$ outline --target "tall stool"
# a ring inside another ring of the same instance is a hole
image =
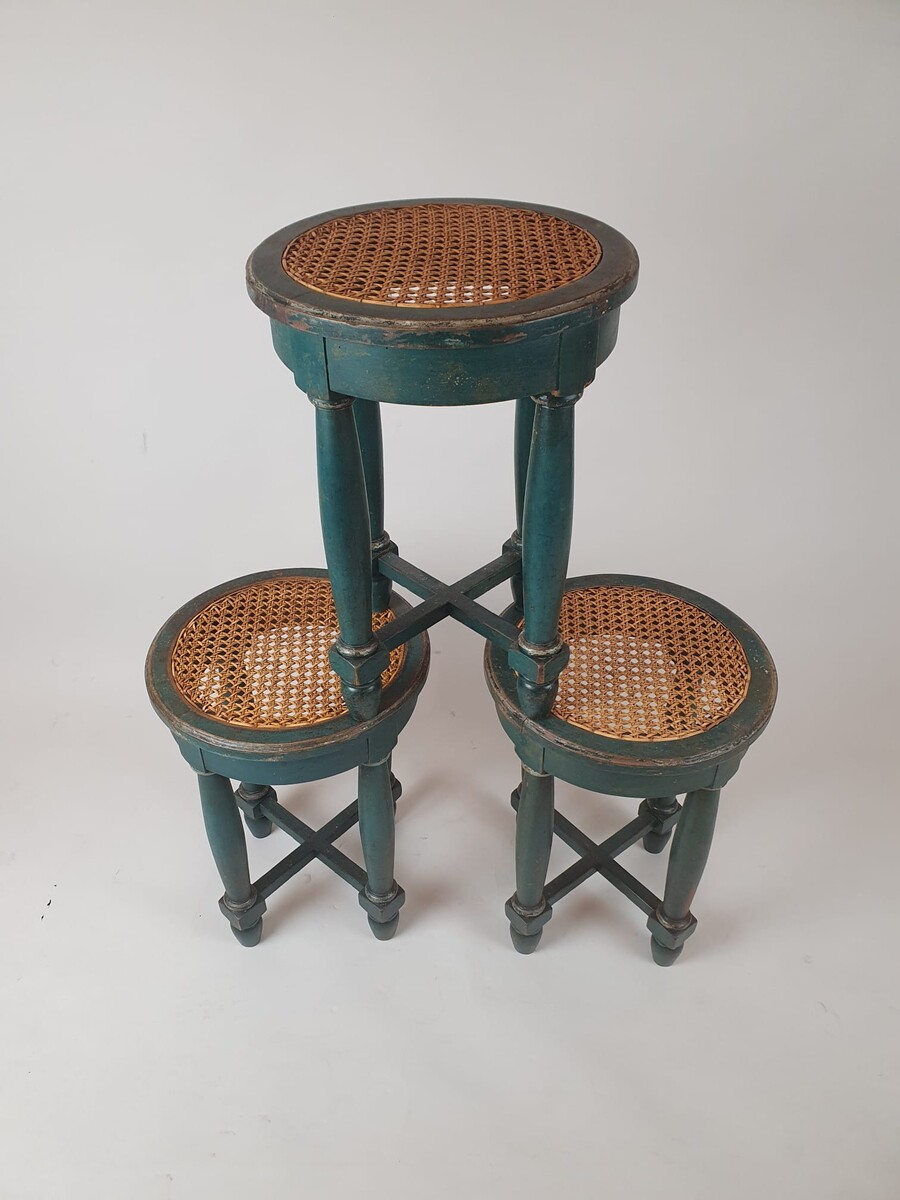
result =
[[[410,200],[336,210],[299,221],[271,236],[253,252],[246,268],[250,297],[269,316],[275,350],[315,406],[320,509],[326,558],[341,632],[330,657],[352,715],[366,720],[378,709],[381,672],[397,639],[451,616],[501,648],[516,674],[521,706],[533,718],[549,713],[567,653],[558,635],[558,620],[572,531],[575,405],[616,342],[620,307],[637,286],[638,258],[630,242],[610,226],[569,210],[494,200]],[[515,449],[517,526],[498,558],[450,586],[403,559],[384,527],[380,403],[438,406],[476,405],[516,399]],[[370,585],[375,608],[385,605],[395,582],[424,600],[385,637],[371,628]],[[478,597],[508,578],[525,606],[522,629],[477,603]]]
[[[329,667],[328,653],[339,632],[331,589],[324,570],[296,569],[250,575],[219,586],[188,602],[165,623],[151,646],[146,663],[146,683],[153,706],[198,777],[203,816],[210,847],[225,890],[219,905],[239,943],[249,947],[259,943],[267,897],[317,858],[356,889],[374,935],[382,941],[394,936],[405,895],[394,879],[394,812],[401,788],[390,769],[391,753],[412,712],[428,672],[428,635],[422,632],[391,654],[382,678],[382,702],[377,715],[362,723],[350,717],[338,680]],[[313,829],[277,802],[274,785],[296,784],[332,776],[357,768],[359,797],[319,830]],[[265,838],[276,825],[300,844],[261,878],[251,882],[241,812],[252,835]],[[364,871],[332,843],[358,822],[366,867]],[[373,625],[379,629],[409,612],[409,605],[397,596],[386,610],[374,614]]]
[[[516,892],[506,906],[513,945],[522,953],[533,952],[558,900],[598,873],[647,914],[653,959],[660,965],[672,965],[698,924],[690,908],[709,854],[721,790],[736,772],[746,751],[767,726],[776,698],[776,673],[771,657],[757,635],[739,618],[718,603],[691,590],[648,577],[593,575],[567,581],[561,612],[561,635],[571,651],[551,714],[539,721],[530,718],[519,703],[515,679],[504,657],[488,646],[485,656],[486,676],[502,725],[513,742],[522,764],[522,781],[511,797],[516,811]],[[642,798],[637,818],[598,845],[554,808],[554,777],[595,792]],[[675,829],[662,900],[616,862],[617,856],[640,840],[651,854],[662,851]],[[554,833],[580,857],[550,883],[545,883]],[[504,615],[516,618],[515,606]]]

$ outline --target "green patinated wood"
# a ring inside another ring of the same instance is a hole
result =
[[[262,933],[262,921],[260,916],[249,928],[241,928],[240,915],[254,907],[256,898],[250,877],[244,833],[230,780],[216,774],[199,774],[198,779],[204,823],[213,857],[225,890],[223,906],[232,922],[233,933],[242,944],[250,946],[258,943]]]
[[[267,785],[259,785],[241,782],[236,793],[239,804],[244,810],[245,823],[249,832],[255,837],[259,839],[269,836],[273,829],[273,825],[270,819],[263,815],[260,806],[261,802],[274,796],[272,789]]]
[[[531,395],[516,400],[514,442],[514,473],[515,495],[516,529],[510,541],[521,551],[524,514],[526,485],[536,409],[535,403]],[[523,608],[523,585],[521,569],[510,578],[514,603],[519,610]]]
[[[528,657],[542,661],[550,677],[545,681],[533,681],[520,674],[518,690],[519,703],[527,717],[540,718],[549,713],[556,695],[558,675],[566,660],[559,644],[558,624],[571,540],[574,496],[574,407],[579,395],[560,397],[542,396],[536,397],[536,407],[524,498],[522,533],[522,563],[524,624],[519,647]]]
[[[516,892],[511,904],[520,917],[533,917],[543,913],[546,907],[544,888],[551,853],[554,823],[554,781],[551,775],[533,772],[524,766],[517,810],[515,851],[516,873]],[[522,953],[529,953],[536,948],[542,932],[541,927],[532,933],[523,933],[511,924],[511,935],[515,948]]]
[[[382,428],[380,406],[377,402],[356,399],[353,407],[360,447],[368,505],[372,558],[372,612],[381,612],[390,604],[391,581],[381,573],[378,564],[378,557],[391,543],[384,527],[384,481]]]
[[[658,818],[657,826],[643,838],[643,846],[649,853],[658,854],[663,850],[670,840],[672,831],[668,824],[669,820],[677,814],[679,808],[676,795],[669,796],[648,798],[645,802],[647,813]]]
[[[326,558],[340,630],[340,639],[335,648],[340,656],[351,661],[374,656],[379,649],[372,635],[371,608],[372,574],[369,514],[365,477],[351,398],[337,395],[327,400],[316,400],[316,442],[320,513]],[[380,670],[375,678],[364,683],[352,684],[342,676],[344,698],[351,715],[360,720],[370,719],[378,710],[381,688]]]
[[[436,407],[461,406],[509,401],[514,398],[548,392],[566,394],[585,388],[593,379],[597,366],[611,354],[617,340],[619,309],[600,315],[586,310],[581,316],[586,323],[574,332],[537,335],[538,322],[523,322],[508,334],[510,342],[500,345],[422,345],[398,335],[387,346],[370,341],[368,329],[352,327],[356,340],[348,340],[348,327],[328,338],[271,321],[273,344],[281,361],[290,369],[299,388],[312,398],[341,393],[383,403]],[[425,348],[427,353],[402,353]]]
[[[390,764],[387,760],[381,763],[359,766],[359,831],[367,873],[365,896],[374,906],[389,906],[398,892],[394,876],[395,832],[394,819],[394,804],[391,780]],[[370,911],[369,920],[373,933],[382,940],[388,940],[396,930],[398,917],[395,913],[384,922]]]
[[[672,935],[687,935],[693,925],[690,908],[708,859],[715,828],[720,795],[720,789],[703,789],[690,792],[687,796],[676,828],[669,861],[663,900],[655,915],[656,922]],[[683,942],[672,946],[661,940],[660,933],[651,920],[651,947],[654,959],[659,965],[670,965],[678,958],[683,948]]]

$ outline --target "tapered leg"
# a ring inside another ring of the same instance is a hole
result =
[[[544,891],[552,844],[554,819],[554,780],[551,775],[534,772],[523,766],[516,825],[516,892],[508,906],[511,939],[516,950],[525,955],[534,951],[540,940],[543,926],[550,914]]]
[[[676,796],[649,798],[643,802],[640,810],[642,814],[655,817],[657,826],[643,837],[643,846],[649,853],[658,854],[663,850],[670,840],[675,818],[680,811]]]
[[[521,551],[524,519],[525,493],[536,408],[533,398],[525,397],[516,400],[514,446],[514,462],[516,529],[509,541]],[[523,605],[523,593],[522,574],[520,570],[510,580],[514,602],[521,611]]]
[[[273,822],[263,814],[259,807],[261,801],[275,797],[274,791],[271,787],[242,782],[237,789],[237,797],[239,806],[244,813],[244,819],[247,828],[254,837],[261,838],[267,837],[273,831]]]
[[[663,901],[648,923],[651,933],[651,948],[654,960],[660,965],[671,965],[681,954],[684,942],[697,926],[690,908],[707,861],[714,831],[720,793],[720,789],[703,789],[688,793],[676,828],[669,863]]]
[[[388,940],[395,934],[399,918],[397,899],[402,894],[394,878],[395,834],[394,820],[395,806],[393,777],[388,759],[380,763],[360,766],[358,800],[359,830],[367,876],[364,898],[372,932],[380,940]]]
[[[391,594],[391,581],[381,573],[378,567],[377,556],[391,545],[391,540],[384,527],[384,480],[382,431],[380,407],[379,403],[362,399],[356,399],[353,406],[360,446],[368,504],[372,561],[372,593],[371,606],[373,612],[381,612],[389,606]]]
[[[567,650],[560,640],[558,626],[571,540],[574,490],[574,407],[580,395],[535,397],[535,415],[525,489],[522,536],[524,627],[512,663],[518,674],[518,694],[521,707],[529,717],[540,718],[550,713],[558,687],[558,676],[567,661]]]
[[[229,920],[235,937],[245,946],[253,946],[259,942],[262,932],[262,915],[265,910],[265,902],[258,899],[250,879],[244,832],[230,780],[215,774],[198,774],[198,779],[204,823],[215,863],[226,892],[220,902],[220,908]]]
[[[387,652],[381,651],[372,633],[371,608],[371,544],[366,487],[352,397],[330,396],[326,399],[313,398],[316,409],[317,460],[320,512],[327,565],[337,613],[340,634],[329,660],[341,680],[345,702],[352,717],[361,721],[373,718],[379,709],[382,672],[390,661]]]

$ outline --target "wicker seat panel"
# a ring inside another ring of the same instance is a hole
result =
[[[375,208],[328,220],[305,231],[287,245],[281,262],[286,273],[297,283],[328,295],[374,304],[423,308],[475,307],[522,300],[543,294],[583,278],[597,266],[603,252],[597,238],[578,225],[543,211],[484,203],[425,203],[399,207]]]
[[[570,649],[570,662],[562,673],[553,713],[562,720],[601,736],[634,741],[665,741],[688,738],[717,726],[736,710],[747,694],[751,671],[740,641],[716,618],[675,595],[640,587],[589,587],[565,592],[559,628]]]
[[[340,682],[329,666],[328,652],[338,635],[338,623],[330,584],[325,577],[287,576],[262,580],[221,596],[194,616],[180,632],[173,647],[170,664],[172,680],[183,699],[200,712],[228,724],[257,729],[296,729],[332,720],[346,713]],[[382,681],[385,686],[398,674],[406,652],[405,646],[393,651]],[[379,629],[393,618],[388,609],[373,616],[373,627]]]

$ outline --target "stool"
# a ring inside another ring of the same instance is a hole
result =
[[[734,776],[745,753],[767,725],[776,697],[776,671],[768,651],[755,633],[728,609],[697,592],[655,579],[631,576],[592,575],[566,581],[559,628],[570,653],[550,715],[539,721],[531,718],[520,705],[516,679],[503,655],[493,646],[486,647],[484,672],[502,724],[522,762],[522,781],[511,797],[516,817],[516,892],[506,906],[513,944],[522,954],[534,951],[555,904],[595,873],[604,877],[647,915],[653,959],[662,966],[675,962],[698,923],[689,910],[710,851],[721,789]],[[554,808],[554,777],[592,791],[642,799],[636,819],[598,845]],[[651,854],[662,851],[675,829],[662,900],[616,862],[617,856],[640,840]],[[579,856],[578,861],[545,885],[554,833]],[[519,613],[514,605],[503,616],[514,620]]]
[[[379,710],[380,681],[392,646],[446,617],[461,621],[502,649],[514,671],[522,710],[536,718],[550,712],[567,652],[557,632],[572,529],[575,404],[616,343],[620,307],[636,287],[638,260],[633,246],[621,234],[594,219],[562,209],[491,200],[411,200],[337,210],[305,219],[274,234],[253,251],[246,270],[250,297],[269,317],[276,352],[315,406],[318,479],[323,539],[341,634],[329,657],[352,717],[365,722]],[[516,399],[515,441],[517,526],[498,558],[449,586],[400,557],[384,526],[382,439],[379,404],[469,405]],[[386,607],[393,582],[404,586],[423,601],[384,634],[372,628],[371,610]],[[522,629],[477,603],[478,597],[508,578],[524,609]]]
[[[405,895],[394,879],[394,813],[401,788],[390,768],[392,750],[411,715],[429,669],[428,635],[421,631],[391,651],[380,679],[381,701],[377,714],[362,722],[351,717],[327,656],[339,630],[330,583],[322,569],[293,569],[249,575],[218,586],[187,603],[166,622],[150,647],[145,670],[150,700],[198,777],[204,821],[212,853],[225,890],[219,905],[239,943],[250,947],[259,943],[267,897],[317,858],[356,889],[375,937],[385,941],[394,935]],[[295,784],[329,777],[357,767],[358,799],[316,831],[279,804],[273,785]],[[300,844],[257,881],[251,883],[241,812],[252,835],[265,838],[276,825]],[[362,869],[332,843],[358,822],[366,869]],[[410,613],[408,604],[396,596],[372,617],[373,628],[381,630]],[[241,781],[235,792],[230,779]]]

